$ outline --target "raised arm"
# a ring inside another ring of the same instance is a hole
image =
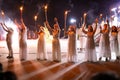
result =
[[[82,30],[86,35],[87,33],[88,32],[84,29],[85,25],[86,24],[84,24],[83,23]]]
[[[86,24],[86,15],[88,14],[84,13],[84,20],[82,28],[82,30],[86,35],[87,33],[87,32],[84,28]]]
[[[54,20],[56,25],[57,23],[59,31],[61,31],[58,21],[58,20],[55,16]]]
[[[110,30],[109,20],[105,21],[107,22],[107,32],[111,31]]]
[[[3,23],[1,23],[1,25],[6,32],[8,32],[8,27]]]
[[[45,23],[47,28],[48,28],[48,30],[52,31],[52,29],[49,24],[47,20]]]
[[[93,31],[94,35],[95,34],[97,27],[98,19],[96,19],[95,22],[95,27]]]
[[[26,27],[24,23],[23,19],[21,19],[21,25],[22,29],[26,29]]]
[[[16,20],[15,18],[14,22],[15,24],[18,28],[19,29],[21,29],[21,26]]]

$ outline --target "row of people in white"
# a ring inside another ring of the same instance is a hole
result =
[[[118,31],[117,27],[113,26],[112,27],[110,31],[109,21],[107,20],[106,22],[108,23],[104,24],[103,30],[100,25],[100,34],[99,49],[99,60],[101,60],[104,56],[106,59],[106,61],[111,60],[111,53],[115,53],[116,57],[116,60],[120,60],[120,55],[119,48],[120,46],[118,46],[118,41],[119,43],[118,38]],[[88,61],[97,61],[97,59],[95,47],[94,35],[96,31],[97,25],[98,20],[95,21],[96,25],[94,29],[94,31],[91,25],[88,26],[88,30],[86,31],[84,28],[85,24],[85,20],[84,20],[84,25],[83,24],[82,30],[87,36],[86,42],[85,53],[85,57],[87,60]],[[83,19],[87,19],[86,18],[86,16],[83,17],[85,18]]]
[[[52,57],[53,61],[61,61],[61,51],[59,39],[60,31],[61,31],[57,20],[55,17],[55,23],[53,27],[55,28],[52,29],[47,21],[46,23],[45,23],[47,27],[52,33],[53,38],[52,43]],[[75,26],[70,26],[68,31],[66,33],[68,36],[68,61],[70,62],[74,62],[76,58],[76,35]],[[43,35],[44,34],[40,34],[39,36],[38,44],[38,53],[36,54],[40,54],[43,55],[44,54],[45,55],[46,54],[45,51],[42,50],[45,50],[45,45],[44,47],[45,43],[44,45],[43,42],[44,41],[42,36],[45,36],[45,34]],[[43,28],[42,33],[44,33],[44,29]],[[39,41],[41,38],[43,40]],[[43,57],[44,60],[46,57]],[[39,43],[43,43],[41,44],[39,44]],[[39,52],[42,51],[44,52]],[[40,57],[39,59],[41,59]],[[42,48],[39,48],[40,47]]]
[[[112,28],[110,28],[108,19],[107,22],[107,24],[104,24],[104,28],[102,29],[100,26],[100,32],[101,34],[99,46],[100,47],[100,51],[99,54],[100,52],[99,58],[100,56],[99,60],[103,59],[102,58],[102,57],[106,57],[106,61],[110,60],[111,59],[111,55],[113,52],[116,56],[116,60],[120,60],[120,52],[119,48],[120,46],[118,44],[119,40],[118,39],[119,34],[118,36],[118,28],[116,26],[112,26]]]
[[[17,25],[19,33],[19,48],[20,58],[21,60],[25,60],[27,56],[27,42],[26,44],[27,36],[27,28],[24,23],[23,20],[24,19],[21,19],[21,23],[19,24],[16,20],[13,22]],[[7,45],[9,52],[8,56],[6,57],[9,58],[13,58],[13,52],[12,45],[12,41],[13,29],[9,27],[6,26],[5,23],[1,23],[1,25],[6,32],[7,32],[6,39]]]
[[[101,60],[103,58],[101,57],[106,57],[106,61],[107,60],[111,58],[111,51],[116,51],[114,52],[118,54],[117,59],[119,55],[118,51],[119,51],[117,46],[115,46],[119,44],[118,43],[117,41],[112,42],[111,38],[112,40],[113,38],[111,37],[116,37],[113,35],[110,36],[110,43],[109,40],[109,26],[108,24],[110,23],[104,25],[104,29],[99,28],[101,29],[100,30],[101,36],[99,45],[100,47],[100,53],[99,51],[100,55],[99,54]],[[87,33],[87,39],[85,51],[86,51],[86,59],[89,61],[97,61],[96,50],[95,51],[94,35],[96,31],[97,25],[97,20],[96,23],[96,28],[95,26],[94,31],[91,25],[90,27],[89,25],[88,30],[89,31],[85,31],[83,26],[83,31],[86,35]],[[51,30],[53,36],[52,45],[52,50],[53,60],[56,61],[61,61],[61,53],[59,39],[59,35],[60,29],[58,23],[58,22],[54,25],[54,29],[51,28],[48,22],[46,24],[49,29],[50,30]],[[76,57],[76,33],[75,26],[70,26],[68,32],[66,32],[68,35],[68,61],[73,62],[75,61]],[[111,34],[113,34],[112,31]],[[110,46],[111,44],[111,48]]]
[[[120,48],[119,50],[120,46],[118,42],[120,42],[119,40],[120,40],[120,39],[118,39],[120,36],[120,34],[118,34],[118,31],[120,33],[119,29],[118,30],[116,26],[112,26],[110,33],[110,43],[111,53],[115,53],[116,57],[116,60],[120,60]]]
[[[112,30],[110,36],[110,43],[109,40],[109,34],[110,30],[108,21],[107,20],[107,24],[104,25],[104,29],[101,29],[101,26],[100,29],[101,36],[99,44],[100,50],[100,58],[99,58],[101,61],[102,57],[106,57],[106,61],[107,60],[111,58],[111,51],[115,52],[116,54],[116,58],[118,59],[120,55],[119,52],[118,41],[117,36],[118,32],[115,30],[117,29],[116,27],[112,27]],[[87,38],[85,50],[86,51],[85,54],[87,61],[97,61],[96,51],[95,48],[94,35],[96,31],[98,21],[96,19],[96,25],[93,31],[92,26],[88,26],[88,30],[86,31],[84,28],[86,24],[84,23],[83,28],[82,26],[82,30],[87,36]],[[61,61],[61,51],[59,39],[60,29],[57,19],[55,19],[55,22],[53,30],[50,26],[48,22],[45,23],[47,27],[52,33],[53,38],[52,43],[52,57],[53,61]],[[25,60],[27,57],[27,42],[26,44],[27,37],[27,33],[26,35],[27,29],[23,21],[23,19],[21,19],[21,23],[19,24],[15,19],[15,24],[16,24],[19,30],[19,42],[20,54],[20,58],[21,60]],[[76,57],[76,31],[75,26],[70,26],[67,32],[66,33],[68,36],[68,61],[73,62],[75,61]],[[37,59],[39,59],[43,60],[47,59],[47,57],[45,45],[45,33],[43,27],[40,27],[40,31],[38,32],[39,36],[38,43],[37,55]],[[6,39],[7,45],[8,45],[9,53],[8,58],[13,58],[13,53],[11,44],[12,44],[11,38],[12,36],[13,31],[12,29],[7,27],[5,24],[1,23],[1,24],[4,29],[4,30],[8,32]]]

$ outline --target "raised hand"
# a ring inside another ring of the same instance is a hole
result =
[[[98,19],[96,17],[95,22],[96,23],[98,23]]]
[[[88,13],[84,13],[84,18],[86,18],[87,14]]]
[[[84,13],[83,18],[84,16],[84,24],[86,20],[87,13]]]
[[[106,22],[109,23],[109,20],[107,18]]]

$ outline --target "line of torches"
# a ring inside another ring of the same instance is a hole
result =
[[[66,24],[67,16],[70,11],[71,10],[66,10],[64,13],[65,25],[64,25],[66,28]],[[45,5],[44,7],[45,13],[45,17],[46,21],[48,21],[47,17],[47,13],[48,5]],[[20,16],[22,20],[23,10],[23,6],[20,6],[19,10],[20,8]],[[2,18],[4,21],[4,17],[5,15],[3,9],[1,12]],[[37,21],[38,17],[38,15],[35,15],[34,17],[35,23]],[[84,18],[87,14],[88,13],[84,13]],[[102,18],[102,14],[100,14],[100,18]]]
[[[66,31],[66,24],[67,16],[70,11],[71,10],[66,10],[64,13],[64,31]],[[48,5],[46,5],[44,6],[45,14],[45,20],[48,21],[47,14]],[[23,8],[25,7],[21,6],[20,6],[19,10],[20,8],[20,16],[22,20]],[[5,15],[3,10],[2,9],[1,13],[3,21],[4,23],[4,17]],[[38,15],[35,15],[34,18],[35,24],[38,18]],[[84,13],[83,17],[84,19],[84,21],[87,15],[87,13]],[[100,19],[102,19],[103,14],[100,14]],[[111,18],[113,19],[115,17],[112,16]],[[81,17],[81,21],[82,23],[82,19]]]

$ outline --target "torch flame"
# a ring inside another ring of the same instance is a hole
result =
[[[23,10],[23,6],[21,6],[20,9],[21,12]]]
[[[68,11],[65,11],[65,15],[69,14],[68,13]]]
[[[37,19],[37,15],[35,15],[34,18],[35,22]]]
[[[84,17],[86,17],[87,13],[84,13]]]
[[[2,10],[1,12],[2,16],[4,16],[4,12]]]
[[[44,7],[46,11],[48,7],[48,6],[46,4]]]

